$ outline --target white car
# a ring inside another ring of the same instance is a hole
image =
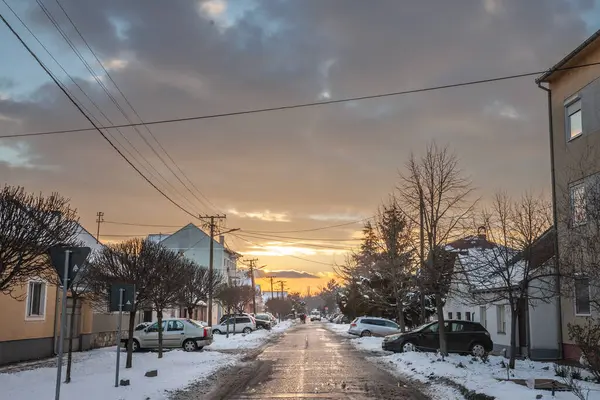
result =
[[[256,324],[251,316],[247,315],[242,315],[229,318],[221,323],[212,327],[212,333],[217,334],[234,333],[234,323],[235,325],[235,333],[250,333],[256,329]],[[228,329],[227,324],[230,324]]]
[[[163,348],[182,348],[186,351],[195,351],[211,344],[213,340],[211,328],[202,325],[200,321],[182,318],[171,318],[162,320],[163,340]],[[134,352],[143,349],[153,349],[158,348],[158,323],[154,322],[149,326],[142,329],[134,331],[132,347]],[[122,343],[126,345],[129,339],[122,339]]]
[[[359,317],[351,322],[348,333],[362,337],[367,336],[385,336],[401,332],[399,326],[393,321],[387,319],[376,317]]]

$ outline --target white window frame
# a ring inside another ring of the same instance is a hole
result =
[[[577,95],[567,100],[564,104],[565,126],[565,131],[567,142],[569,142],[583,135],[583,119],[581,99],[580,95]],[[571,125],[570,116],[577,112],[581,113],[580,114],[581,120],[581,132],[575,135],[576,136],[571,136]],[[579,103],[579,107],[578,110],[570,114],[569,115],[568,108],[576,104]]]
[[[578,313],[577,310],[577,291],[576,282],[573,289],[574,302],[573,300],[573,303],[575,316],[580,317],[590,317],[592,309],[591,298],[592,300],[591,285],[590,278],[585,276],[580,276],[575,278],[575,280],[580,279],[586,279],[588,282],[588,302],[589,312],[587,313]]]
[[[504,305],[496,305],[497,327],[497,333],[500,334],[506,334],[506,306]]]
[[[462,320],[462,312],[457,312],[456,315],[456,319],[458,320]]]
[[[48,289],[48,285],[46,281],[42,279],[35,279],[27,281],[27,294],[25,304],[25,321],[46,321],[47,297]],[[30,308],[31,292],[30,294],[31,284],[38,283],[42,285],[42,293],[40,293],[40,300],[43,301],[42,311],[42,315],[30,315]]]
[[[571,219],[571,226],[575,227],[587,224],[587,186],[585,180],[580,181],[576,182],[569,185],[569,199]],[[582,221],[575,221],[575,199],[574,194],[577,189],[583,189],[583,211],[584,215]]]
[[[480,306],[480,315],[479,317],[480,321],[479,321],[487,330],[487,310],[486,306]]]

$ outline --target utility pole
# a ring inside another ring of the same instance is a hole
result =
[[[254,315],[256,315],[256,296],[255,279],[254,272],[255,266],[255,262],[259,260],[257,259],[250,259],[249,261],[248,259],[249,265],[249,270],[251,281],[252,288],[253,292],[253,296],[252,300],[253,310]]]
[[[98,244],[99,243],[100,231],[100,226],[103,221],[104,223],[104,217],[103,219],[104,214],[105,213],[100,211],[96,213],[97,219],[96,218],[97,225],[97,234],[96,239]]]
[[[281,298],[284,299],[284,283],[286,282],[282,281],[279,281],[281,290]]]
[[[277,277],[275,276],[268,276],[265,278],[270,279],[271,291],[271,299],[275,298],[274,297],[273,284],[273,279]]]
[[[210,239],[209,252],[209,278],[210,286],[209,284],[208,303],[208,323],[211,328],[212,326],[213,287],[214,285],[213,279],[214,273],[214,246],[215,224],[215,220],[224,220],[226,217],[226,215],[214,215],[206,216],[200,216],[200,220],[201,219],[209,220]]]

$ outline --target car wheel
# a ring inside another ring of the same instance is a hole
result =
[[[360,336],[363,337],[368,337],[372,336],[372,333],[370,331],[366,330],[364,331],[362,331]]]
[[[132,352],[136,352],[140,350],[141,348],[139,343],[138,340],[134,339],[132,343]]]
[[[405,342],[402,346],[402,352],[406,353],[408,352],[412,352],[416,351],[416,346],[411,342]]]
[[[260,325],[257,325],[257,328],[255,329],[260,330],[265,329],[264,326]]]
[[[185,351],[190,352],[196,351],[198,348],[198,347],[195,341],[190,339],[188,339],[184,341],[182,346]]]
[[[486,353],[486,351],[483,345],[478,343],[474,343],[471,347],[471,354],[476,357],[481,357],[485,355]]]
[[[218,329],[214,329],[212,330],[213,334],[221,334],[221,331]]]
[[[248,327],[244,328],[242,332],[245,334],[248,334],[252,332],[252,329]]]

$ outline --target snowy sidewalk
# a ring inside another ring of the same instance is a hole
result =
[[[202,351],[188,352],[178,349],[165,352],[162,359],[157,359],[157,352],[142,352],[133,354],[133,368],[125,369],[126,352],[122,351],[120,361],[120,379],[130,379],[130,386],[114,387],[116,356],[116,347],[105,348],[74,354],[71,383],[61,385],[61,400],[164,400],[170,397],[169,392],[185,388],[192,384],[210,376],[220,370],[241,363],[244,349],[256,349],[294,325],[292,321],[285,321],[275,326],[271,331],[259,330],[247,335],[243,334],[232,335],[228,338],[223,335],[215,335],[214,342]],[[32,362],[13,366],[4,373],[0,370],[1,399],[20,400],[49,399],[54,397],[56,373],[55,360],[45,360],[38,363]],[[148,371],[158,369],[158,376],[150,378],[143,375]],[[237,352],[219,352],[222,350],[240,350]],[[63,381],[65,371],[63,366]]]
[[[463,399],[456,389],[452,388],[435,378],[447,378],[469,390],[495,397],[497,400],[535,399],[537,395],[543,395],[542,399],[547,398],[552,398],[550,391],[530,389],[507,380],[506,359],[498,356],[490,356],[487,364],[470,356],[461,356],[453,353],[443,361],[436,354],[423,352],[400,353],[396,354],[382,350],[381,345],[384,338],[370,337],[360,338],[346,333],[349,325],[327,324],[327,328],[341,336],[349,338],[349,342],[358,349],[374,353],[375,357],[367,357],[370,361],[383,365],[387,369],[392,368],[397,373],[427,384],[433,388],[431,394],[433,398],[446,399]],[[518,360],[515,369],[510,371],[510,380],[521,379],[526,381],[530,379],[552,379],[562,383],[562,378],[555,376],[554,365],[550,363],[538,362],[527,360]],[[589,395],[588,400],[600,400],[600,385],[586,381],[581,380],[577,382],[584,388],[584,395],[589,388]],[[557,392],[554,398],[558,400],[577,400],[574,394],[566,392]],[[591,377],[586,371],[581,370],[583,377]]]

